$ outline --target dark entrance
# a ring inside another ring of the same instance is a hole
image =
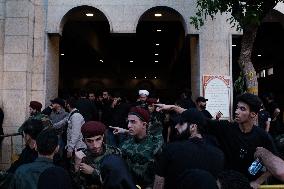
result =
[[[283,76],[284,70],[284,59],[283,55],[284,41],[284,33],[283,22],[277,21],[277,17],[280,18],[284,16],[280,13],[276,11],[273,12],[271,17],[274,17],[275,20],[268,22],[263,22],[259,28],[254,46],[252,57],[252,61],[258,76],[259,92],[260,97],[264,94],[269,93],[273,93],[275,97],[276,101],[280,106],[280,108],[283,112],[284,106],[284,100],[283,102],[284,94],[282,88],[284,84]],[[233,58],[233,80],[235,81],[237,78],[240,70],[237,61],[239,56],[240,50],[241,36],[233,36],[232,42],[233,46],[232,48]]]
[[[114,91],[121,91],[130,98],[134,99],[141,88],[148,89],[153,96],[158,96],[162,98],[169,98],[173,99],[181,89],[190,88],[190,60],[189,37],[185,35],[184,23],[183,19],[179,13],[172,9],[167,7],[155,7],[147,11],[141,16],[135,33],[131,34],[123,34],[111,33],[109,24],[107,19],[102,12],[92,7],[85,6],[78,7],[70,11],[63,29],[63,34],[60,43],[60,75],[59,94],[62,96],[81,90],[93,90],[98,92],[104,88]],[[155,14],[161,14],[161,16],[155,16]]]

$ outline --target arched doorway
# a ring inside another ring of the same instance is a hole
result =
[[[95,82],[93,81],[105,79],[105,75],[111,74],[111,69],[109,69],[108,64],[107,46],[110,33],[110,25],[105,15],[99,10],[93,7],[87,6],[81,6],[71,9],[64,17],[64,23],[62,35],[60,41],[59,78],[59,95],[69,94],[82,89],[86,89],[95,90],[91,87],[97,86],[89,84]]]
[[[140,78],[144,79],[145,76],[155,78],[156,81],[159,81],[159,85],[155,85],[157,94],[166,98],[175,98],[182,89],[186,88],[190,88],[190,73],[189,38],[186,34],[186,28],[184,19],[177,11],[169,7],[161,6],[155,7],[148,10],[140,17],[136,30],[137,40],[141,50],[137,52],[136,56],[137,58],[135,65],[139,66],[139,72],[135,74]]]
[[[176,96],[176,91],[183,88],[190,88],[190,63],[189,37],[185,35],[186,31],[185,23],[181,15],[173,9],[168,7],[155,7],[148,10],[141,15],[137,25],[136,33],[111,33],[109,21],[101,11],[93,7],[87,6],[82,6],[71,9],[64,17],[64,23],[62,35],[60,41],[59,78],[59,95],[69,94],[82,89],[99,91],[97,86],[89,83],[98,83],[111,91],[122,90],[127,94],[130,99],[134,99],[137,95],[137,87],[142,81],[151,85],[151,94],[155,94],[161,97],[170,98]],[[161,16],[155,16],[155,12],[161,14]]]

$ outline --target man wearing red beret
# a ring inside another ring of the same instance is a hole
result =
[[[159,152],[162,145],[164,141],[150,134],[147,134],[147,130],[150,118],[150,115],[148,111],[142,108],[138,107],[133,107],[128,114],[128,130],[116,127],[109,127],[114,129],[114,134],[124,133],[128,133],[130,136],[130,138],[122,143],[121,146],[122,155],[126,162],[132,175],[135,182],[137,184],[144,188],[152,187],[154,179],[154,169],[155,155]]]
[[[150,113],[150,118],[148,130],[149,133],[159,138],[161,139],[159,140],[164,140],[163,137],[162,130],[163,132],[163,122],[165,118],[165,114],[162,112],[155,111],[157,107],[154,105],[158,103],[159,99],[152,98],[148,98],[146,101],[148,105],[148,109]]]
[[[83,183],[84,188],[91,188],[94,186],[101,186],[100,173],[101,173],[100,169],[102,160],[105,156],[113,154],[121,156],[121,152],[118,148],[108,145],[104,143],[104,134],[106,130],[106,126],[102,123],[97,121],[90,121],[83,124],[81,128],[81,132],[83,136],[83,140],[88,148],[81,151],[75,152],[75,170],[77,178],[76,180],[80,181],[80,186]]]
[[[23,126],[26,121],[33,119],[42,121],[43,124],[45,128],[53,126],[52,125],[52,124],[49,118],[45,115],[41,113],[42,104],[40,102],[36,101],[31,101],[29,105],[29,112],[30,116],[22,125],[18,130],[18,131],[20,134],[23,130]]]

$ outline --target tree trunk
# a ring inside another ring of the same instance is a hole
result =
[[[258,83],[255,69],[254,68],[251,59],[252,51],[258,28],[258,25],[251,25],[246,27],[243,31],[243,35],[241,45],[241,50],[238,62],[239,65],[244,74],[246,87],[246,91],[249,93],[256,94],[257,96],[258,92]]]

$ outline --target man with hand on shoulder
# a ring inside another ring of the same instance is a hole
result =
[[[121,152],[118,148],[105,144],[104,141],[106,127],[103,123],[96,121],[90,121],[83,124],[81,130],[83,136],[83,140],[87,147],[87,148],[81,151],[75,152],[75,168],[74,166],[75,172],[75,179],[78,183],[76,184],[86,187],[97,186],[101,186],[101,163],[104,157],[108,155],[117,155],[121,156]]]

